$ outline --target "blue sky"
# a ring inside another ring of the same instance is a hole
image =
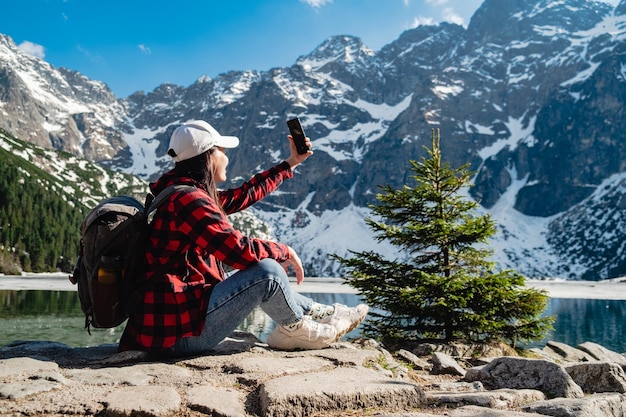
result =
[[[187,0],[14,0],[3,3],[0,32],[11,37],[21,48],[44,59],[56,67],[64,67],[78,71],[92,79],[105,82],[120,99],[138,90],[150,91],[165,81],[186,87],[203,75],[213,77],[230,70],[266,70],[276,67],[291,66],[299,56],[308,54],[330,36],[347,34],[360,37],[368,47],[376,51],[399,36],[404,31],[420,24],[435,24],[444,20],[466,26],[483,0]]]

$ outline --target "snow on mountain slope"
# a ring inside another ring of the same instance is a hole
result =
[[[380,139],[385,133],[389,127],[390,123],[397,118],[399,114],[408,108],[413,95],[409,95],[401,102],[396,105],[389,105],[384,103],[378,104],[369,103],[361,99],[355,102],[350,104],[368,113],[372,117],[370,121],[353,125],[349,130],[342,130],[331,127],[329,134],[323,137],[315,138],[312,142],[316,150],[323,151],[338,161],[345,160],[352,160],[360,162],[368,150],[368,145]],[[314,119],[309,122],[302,123],[306,130],[306,124],[316,122],[318,120]],[[349,143],[348,147],[342,146]]]
[[[157,149],[159,142],[153,138],[159,134],[163,134],[169,126],[164,126],[156,129],[146,128],[135,128],[132,133],[124,134],[124,140],[128,145],[131,156],[132,165],[123,170],[128,173],[139,177],[148,172],[157,172],[161,170],[163,165],[171,163],[171,158],[166,155],[159,157],[157,155]]]
[[[513,208],[517,192],[527,183],[527,177],[522,179],[514,181],[494,206],[488,212],[497,225],[497,232],[490,241],[490,246],[494,251],[493,259],[502,268],[516,269],[533,278],[557,278],[560,274],[558,266],[563,260],[556,254],[547,241],[547,232],[549,224],[554,217],[538,217],[524,215]],[[518,177],[513,168],[510,173],[513,178]]]
[[[626,259],[626,241],[624,237],[626,230],[626,173],[619,173],[608,178],[586,199],[567,212],[554,217],[547,228],[553,233],[549,244],[569,261],[567,272],[572,276],[580,277],[584,279],[605,279],[623,275],[623,270]],[[590,252],[596,253],[596,257],[579,256]]]

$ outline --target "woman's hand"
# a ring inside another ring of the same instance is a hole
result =
[[[293,171],[299,164],[303,162],[309,157],[313,154],[310,138],[308,137],[305,138],[305,142],[309,149],[306,154],[298,154],[292,136],[288,134],[288,138],[290,142],[290,156],[285,160],[290,166]]]
[[[296,277],[296,281],[299,286],[304,280],[304,272],[302,263],[299,257],[293,248],[289,247],[289,259],[285,261],[281,264],[285,270],[288,275],[289,273],[289,267],[291,266],[295,273]]]

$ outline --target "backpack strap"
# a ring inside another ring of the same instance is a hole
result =
[[[190,192],[196,189],[196,187],[188,185],[180,184],[174,184],[169,186],[164,189],[154,197],[154,195],[150,193],[146,196],[145,211],[145,216],[148,217],[151,212],[155,210],[169,198],[173,193],[181,191]]]
[[[168,199],[172,195],[176,192],[182,191],[185,192],[190,192],[196,189],[196,187],[182,184],[174,184],[176,185],[171,185],[162,190],[155,198],[152,193],[148,193],[146,199],[144,215],[147,221],[149,222],[149,215]],[[173,261],[173,258],[169,258],[167,262],[156,269],[153,275],[149,280],[145,280],[139,287],[135,289],[127,301],[125,307],[127,312],[130,313],[133,305],[135,305],[141,299],[141,293],[146,286],[157,277],[164,274],[167,269]]]

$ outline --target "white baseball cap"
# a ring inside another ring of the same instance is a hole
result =
[[[231,148],[236,148],[239,144],[239,138],[232,136],[222,136],[208,123],[202,120],[192,120],[185,123],[175,129],[170,139],[168,154],[177,162],[182,161],[197,156],[214,147]]]

